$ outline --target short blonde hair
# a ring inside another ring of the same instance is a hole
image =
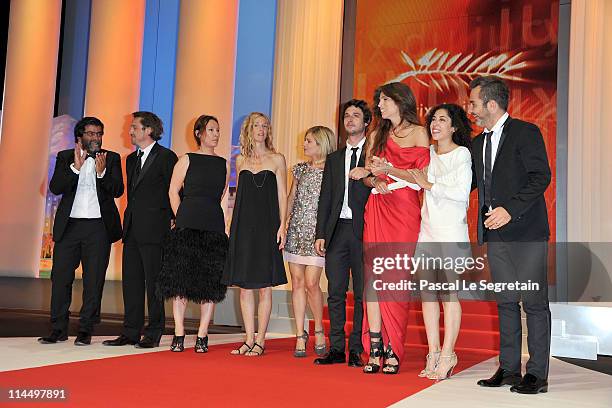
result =
[[[240,152],[243,157],[252,157],[254,149],[253,128],[255,121],[259,118],[264,118],[268,125],[268,132],[265,141],[265,145],[268,150],[275,152],[272,140],[272,129],[270,119],[265,114],[258,112],[252,112],[246,117],[241,126],[240,139]]]
[[[304,138],[308,135],[312,136],[317,144],[321,149],[321,158],[325,159],[327,156],[329,154],[336,150],[337,146],[337,139],[333,131],[329,128],[325,126],[315,126],[308,129],[305,134]]]

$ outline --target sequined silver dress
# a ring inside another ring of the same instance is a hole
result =
[[[323,175],[323,169],[319,169],[311,166],[307,163],[298,163],[291,169],[294,177],[294,183],[297,183],[296,192],[287,232],[287,238],[284,253],[284,257],[285,261],[304,265],[311,265],[324,267],[325,262],[325,258],[318,256],[314,249],[314,245],[316,224],[318,203]]]

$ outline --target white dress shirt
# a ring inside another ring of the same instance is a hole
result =
[[[78,182],[74,200],[70,215],[70,218],[84,218],[86,219],[101,218],[101,215],[96,186],[96,177],[101,178],[105,175],[106,168],[101,175],[97,176],[96,171],[95,160],[91,157],[87,157],[80,170],[78,170],[74,167],[74,163],[70,165],[71,170],[78,175]]]
[[[509,116],[510,115],[506,112],[496,123],[491,130],[484,128],[483,132],[488,132],[492,131],[491,140],[492,153],[491,160],[491,170],[493,169],[497,151],[502,134],[505,121],[506,121]],[[486,141],[486,137],[483,146],[483,164],[485,163]]]
[[[366,139],[364,136],[359,143],[355,146],[350,145],[348,142],[346,143],[345,160],[345,185],[343,202],[341,211],[340,218],[345,219],[352,219],[352,211],[348,204],[348,196],[349,178],[350,164],[352,153],[352,148],[357,147],[358,149],[356,153],[357,157],[357,164],[361,156]]]
[[[150,145],[143,149],[140,149],[139,147],[138,151],[142,151],[143,153],[143,155],[141,159],[141,168],[143,167],[145,162],[151,151],[156,142],[154,140],[154,142],[150,144]]]

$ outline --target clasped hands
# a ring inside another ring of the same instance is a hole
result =
[[[373,156],[365,167],[354,167],[349,173],[349,177],[354,180],[360,180],[370,175],[377,176],[381,174],[388,174],[392,167],[390,163],[386,161],[386,159]],[[374,176],[371,180],[373,186],[380,194],[387,194],[391,192],[387,186],[387,182]]]
[[[75,146],[74,151],[74,168],[79,172],[87,157],[87,152],[82,147],[80,139]],[[104,171],[106,167],[106,152],[96,152],[95,157],[95,166],[97,175],[101,176]]]

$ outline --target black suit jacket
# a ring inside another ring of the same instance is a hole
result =
[[[129,233],[138,243],[147,244],[159,244],[170,227],[170,222],[173,217],[173,213],[170,205],[168,192],[173,169],[178,159],[176,153],[155,142],[140,172],[138,179],[134,181],[134,173],[137,162],[137,151],[132,152],[126,159],[126,165],[128,192],[128,203],[124,215],[124,241]]]
[[[512,217],[510,222],[497,230],[503,241],[540,241],[549,239],[550,234],[544,193],[551,181],[551,174],[543,137],[538,127],[534,124],[509,117],[505,123],[492,170],[492,207],[504,207]],[[474,139],[472,153],[473,188],[478,188],[479,209],[484,206],[484,172],[483,155],[484,135],[480,134]],[[480,209],[478,222],[478,241],[482,245],[485,233],[483,214]]]
[[[335,231],[337,223],[340,217],[344,195],[345,182],[347,175],[345,172],[345,157],[346,147],[328,155],[325,164],[318,206],[316,232],[316,239],[325,239],[326,247],[329,245]],[[351,180],[349,182],[349,206],[352,210],[353,230],[356,237],[361,240],[363,238],[364,218],[364,211],[371,189],[365,186],[362,181]],[[356,166],[363,167],[365,160],[365,144]]]
[[[103,178],[96,178],[97,195],[101,214],[111,243],[120,239],[122,235],[121,223],[118,210],[114,200],[123,194],[124,188],[120,155],[111,151],[106,151],[106,171]],[[53,239],[56,243],[61,240],[68,223],[74,201],[78,183],[79,175],[75,174],[69,166],[74,163],[74,149],[60,151],[57,155],[54,172],[50,182],[49,188],[53,194],[62,195],[55,217],[53,229]]]

